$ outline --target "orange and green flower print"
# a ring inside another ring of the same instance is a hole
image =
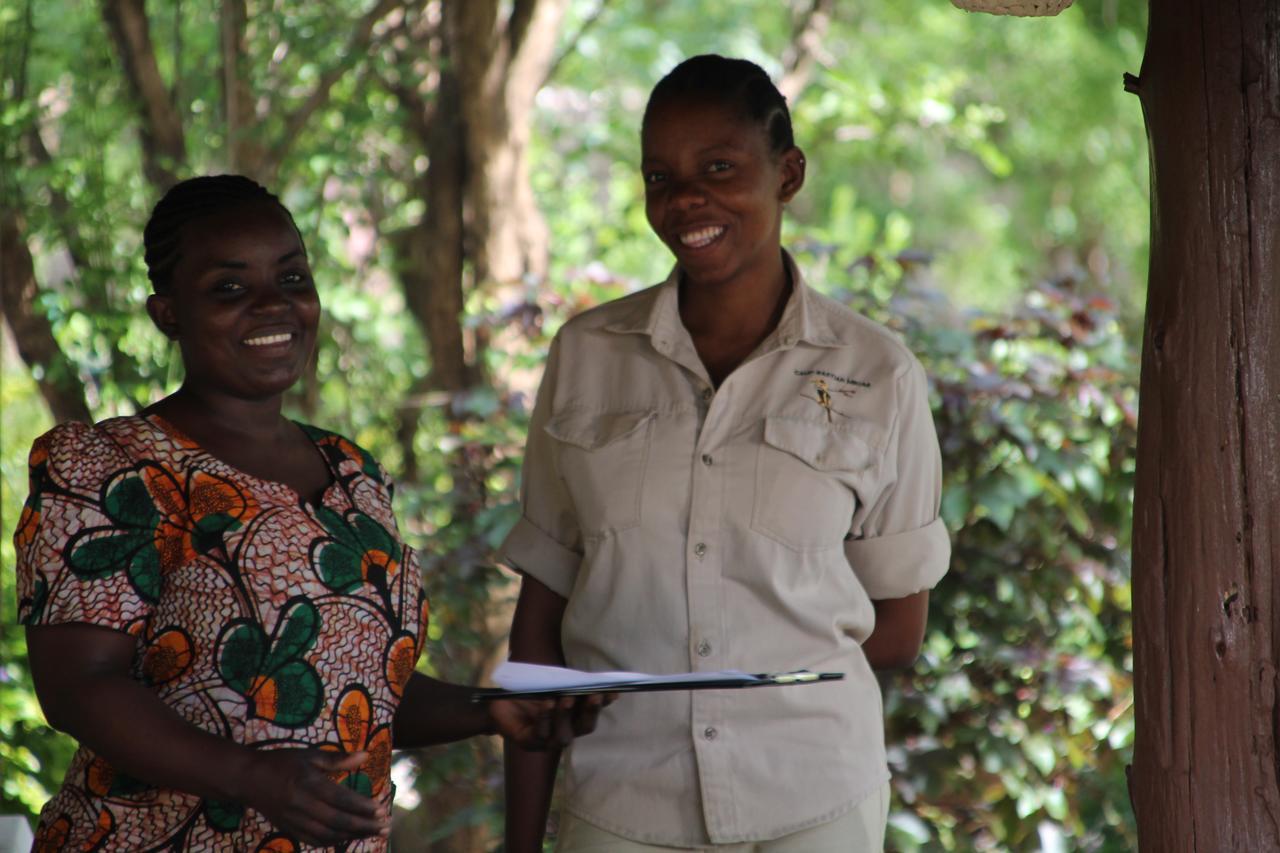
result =
[[[60,814],[50,822],[41,821],[36,830],[32,853],[61,853],[67,849],[72,823],[70,817],[66,814]]]
[[[314,540],[311,546],[311,562],[324,584],[338,593],[346,593],[367,582],[381,589],[385,588],[386,582],[398,572],[402,558],[402,546],[394,535],[371,517],[362,512],[354,510],[342,515],[326,507],[319,507],[315,515],[329,537]]]
[[[34,577],[32,595],[20,597],[19,604],[20,623],[25,624],[40,624],[48,600],[50,587],[48,581],[42,576]]]
[[[85,788],[94,795],[100,797],[128,797],[153,790],[153,786],[118,771],[101,756],[95,756],[85,769]]]
[[[46,823],[42,821],[36,831],[31,853],[65,853],[69,850],[78,850],[82,853],[89,853],[98,849],[115,828],[115,821],[110,811],[104,808],[99,811],[93,833],[81,844],[77,847],[71,844],[72,821],[68,814],[60,814],[52,822]]]
[[[388,645],[385,657],[386,664],[385,671],[388,685],[397,697],[401,697],[414,670],[418,657],[418,645],[415,637],[408,634],[400,634],[392,639]]]
[[[181,676],[191,665],[194,658],[193,644],[189,635],[182,628],[172,627],[163,629],[155,635],[147,645],[143,655],[143,676],[148,684],[154,686],[163,684]]]
[[[82,851],[95,851],[101,848],[102,844],[115,829],[115,819],[110,810],[103,807],[99,812],[94,832],[82,847]]]
[[[119,473],[104,486],[101,506],[110,523],[78,532],[69,543],[68,565],[81,578],[103,577],[124,569],[138,594],[151,604],[158,599],[164,575],[221,545],[224,533],[239,529],[256,515],[258,509],[252,499],[230,482],[197,468],[179,481],[171,470],[146,462],[138,467]]]
[[[340,470],[344,467],[343,463],[349,460],[357,465],[360,472],[379,483],[384,484],[382,471],[374,457],[358,445],[342,436],[308,425],[300,425],[329,461],[333,469]]]
[[[14,535],[15,547],[20,551],[28,547],[34,540],[39,527],[42,515],[42,500],[48,478],[48,449],[46,440],[43,436],[34,443],[29,458],[29,495],[24,504]]]
[[[327,743],[320,747],[326,751],[351,753],[361,751],[368,752],[368,758],[363,766],[353,771],[345,771],[334,776],[336,781],[366,796],[378,796],[384,791],[389,781],[392,752],[392,733],[390,725],[374,726],[372,707],[368,693],[362,686],[354,685],[344,692],[334,713],[334,721],[341,744]]]
[[[320,616],[315,606],[306,597],[294,597],[284,605],[274,631],[269,637],[258,622],[251,619],[238,619],[225,626],[218,641],[218,668],[223,681],[248,701],[249,716],[269,720],[282,727],[295,728],[308,726],[318,717],[323,700],[321,680],[315,669],[304,657],[313,648],[320,631]]]
[[[220,833],[228,833],[239,829],[245,812],[245,806],[235,802],[207,799],[203,801],[202,810],[206,821],[211,828]]]
[[[255,853],[297,853],[298,849],[297,843],[292,839],[285,835],[281,834],[274,834],[264,839],[255,849]]]

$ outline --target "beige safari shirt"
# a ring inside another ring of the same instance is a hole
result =
[[[502,546],[504,559],[568,599],[561,635],[568,665],[586,670],[685,671],[841,671],[845,680],[804,686],[625,695],[605,711],[595,733],[575,743],[567,754],[566,807],[580,818],[620,835],[648,843],[685,846],[770,839],[838,817],[888,780],[880,690],[860,648],[875,624],[871,599],[902,597],[934,586],[949,566],[949,537],[938,515],[941,480],[940,456],[921,365],[892,333],[805,286],[793,264],[794,289],[776,331],[715,390],[679,317],[676,271],[666,282],[583,313],[566,324],[554,340],[530,425],[522,487],[523,515]]]

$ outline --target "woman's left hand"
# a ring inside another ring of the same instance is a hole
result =
[[[487,704],[497,732],[524,749],[534,751],[564,748],[576,737],[588,734],[595,729],[600,711],[616,698],[616,694],[591,694],[586,696],[564,697],[554,700],[507,699],[493,700]]]

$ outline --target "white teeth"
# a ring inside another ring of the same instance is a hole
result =
[[[696,248],[700,248],[709,244],[721,235],[725,229],[720,226],[712,226],[682,234],[679,237],[681,243],[687,247]]]
[[[292,336],[289,332],[248,339],[245,339],[243,343],[250,346],[266,346],[275,344],[286,343],[291,340]]]

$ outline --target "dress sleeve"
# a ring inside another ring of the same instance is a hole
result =
[[[161,576],[157,529],[160,519],[144,473],[102,429],[73,422],[56,427],[35,441],[29,459],[30,491],[15,534],[16,565],[19,621],[27,626],[80,622],[126,631],[148,615],[158,595]]]
[[[939,514],[942,479],[940,449],[928,402],[926,379],[922,367],[913,358],[911,366],[897,381],[898,416],[889,447],[891,480],[881,492],[873,505],[856,514],[851,537],[845,544],[846,557],[867,593],[873,600],[904,597],[935,586],[949,568],[951,539]]]
[[[553,341],[531,418],[522,469],[521,496],[522,515],[499,549],[500,559],[522,572],[532,576],[563,597],[569,598],[583,554],[581,532],[570,496],[558,469],[555,442],[546,431],[554,397],[559,359],[559,339]]]

